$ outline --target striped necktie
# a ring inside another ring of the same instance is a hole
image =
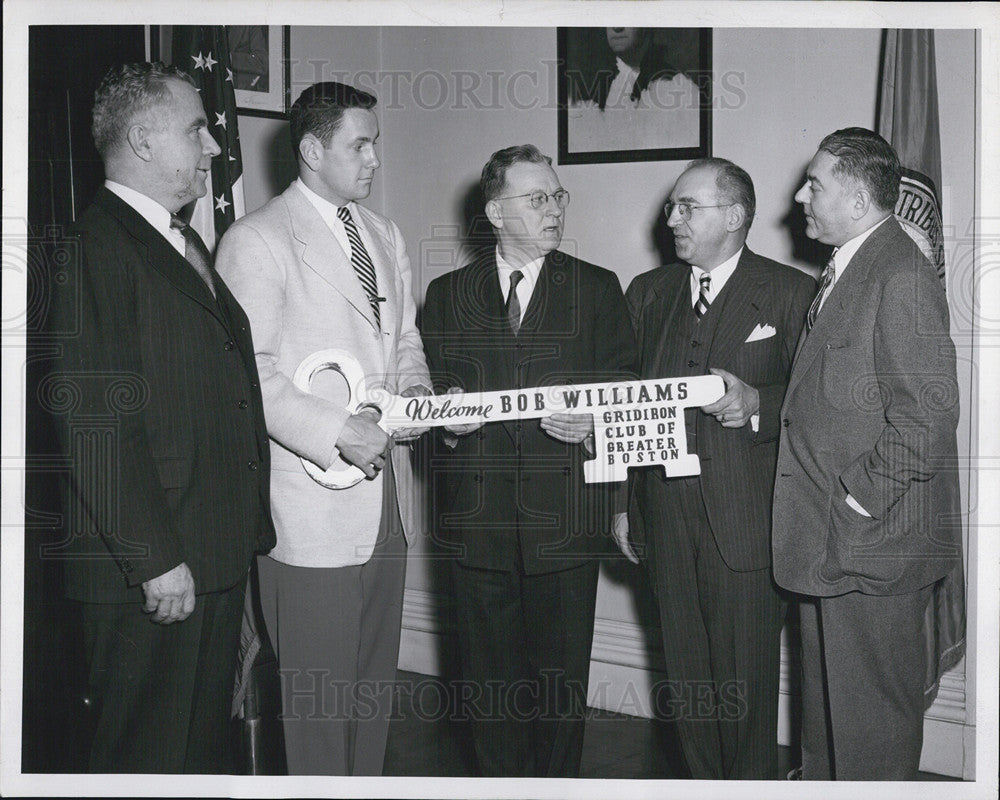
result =
[[[708,310],[710,303],[708,295],[710,291],[711,277],[710,273],[703,273],[699,279],[700,287],[699,295],[694,305],[694,312],[699,321]]]
[[[823,271],[818,292],[814,300],[809,309],[807,316],[807,330],[811,330],[815,323],[818,314],[828,292],[834,281],[835,273],[835,266],[834,257],[832,254],[829,260]]]
[[[510,287],[505,306],[506,313],[510,328],[515,336],[518,336],[521,320],[521,309],[516,289],[523,276],[522,270],[513,270],[510,275]]]
[[[373,263],[362,241],[355,223],[347,206],[341,206],[336,213],[343,223],[351,246],[351,263],[366,293],[378,327],[380,327],[380,310],[376,275]]]
[[[185,221],[178,215],[172,214],[170,221],[171,228],[180,232],[185,241],[185,250],[184,257],[195,269],[215,297],[215,293],[211,265],[211,256],[205,244],[197,232]]]

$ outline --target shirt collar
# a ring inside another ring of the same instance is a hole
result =
[[[634,68],[625,62],[619,57],[616,56],[616,63],[619,75],[637,77],[639,73],[637,69]]]
[[[710,271],[693,264],[691,266],[692,281],[697,287],[703,274],[711,274],[711,293],[713,297],[718,295],[736,269],[744,248],[742,245],[731,257]]]
[[[331,219],[340,220],[337,216],[340,207],[324,198],[307,186],[300,177],[295,179],[295,183],[302,192],[306,198],[316,209],[325,220],[330,224]],[[350,201],[344,206],[350,211],[352,218],[356,219],[357,215],[354,202]]]
[[[169,237],[171,230],[170,224],[171,213],[159,203],[150,197],[132,188],[110,180],[105,180],[104,186],[137,212],[158,231]]]
[[[865,231],[851,239],[835,250],[832,256],[834,261],[835,281],[839,279],[855,254],[874,231],[893,215],[891,214],[882,220],[869,228]]]
[[[517,268],[532,287],[536,282],[544,261],[545,256],[542,256]],[[507,277],[516,269],[503,259],[498,245],[496,251],[496,257],[497,267],[501,277]]]

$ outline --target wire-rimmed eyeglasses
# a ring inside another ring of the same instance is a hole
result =
[[[545,205],[550,197],[555,201],[557,206],[561,209],[566,207],[570,201],[570,194],[567,190],[559,189],[550,194],[539,189],[528,193],[512,196],[493,198],[499,200],[515,199],[528,196],[530,205],[533,209],[537,209]]]
[[[668,202],[664,205],[664,215],[669,219],[675,207],[681,219],[686,221],[690,220],[693,210],[719,208],[728,208],[736,203],[730,203],[718,205],[700,205],[683,202]]]

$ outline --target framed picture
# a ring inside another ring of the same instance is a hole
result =
[[[711,101],[712,97],[711,30],[698,28],[608,28],[559,28],[557,33],[558,79],[558,163],[572,164],[691,159],[711,155]]]
[[[237,107],[240,113],[255,116],[285,118],[290,107],[289,49],[290,31],[289,26],[246,25],[242,26],[226,26],[227,30]]]

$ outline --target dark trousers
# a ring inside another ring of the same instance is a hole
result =
[[[477,761],[483,777],[578,777],[581,760],[598,575],[598,562],[590,560],[577,568],[527,576],[519,569],[507,571],[470,568],[457,563],[453,565],[459,644],[466,701],[462,712],[470,721]]]
[[[731,570],[722,559],[707,518],[698,479],[674,479],[655,489],[657,497],[643,512],[647,520],[660,518],[670,523],[647,534],[652,579],[657,597],[667,673],[667,685],[656,687],[654,699],[658,713],[676,721],[686,763],[695,779],[773,779],[777,777],[777,718],[780,669],[780,635],[785,607],[772,581],[769,568],[742,572]]]
[[[230,715],[246,583],[245,579],[227,591],[197,595],[195,609],[186,620],[168,625],[154,623],[139,604],[82,604],[84,639],[88,657],[90,683],[97,714],[96,732],[90,759],[91,773],[231,773],[234,769]]]
[[[372,557],[363,565],[329,568],[294,567],[261,555],[258,560],[261,605],[267,631],[278,660],[283,706],[282,722],[289,775],[382,775],[397,668],[406,559],[406,547],[390,472],[383,477],[386,489],[379,535]]]
[[[803,780],[916,780],[922,747],[925,660],[922,626],[932,586],[913,593],[893,596],[875,596],[853,593],[800,603],[802,654],[802,776]]]

